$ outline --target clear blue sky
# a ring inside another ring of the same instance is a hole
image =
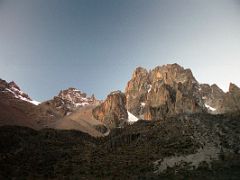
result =
[[[16,81],[25,92],[35,99],[41,101],[50,99],[62,89],[72,86],[82,90],[89,94],[95,93],[98,98],[104,99],[110,91],[119,89],[123,91],[133,71],[138,65],[150,69],[156,66],[175,62],[187,68],[191,68],[197,80],[208,83],[217,83],[222,89],[226,90],[230,81],[240,86],[240,0],[234,0],[102,0],[0,0],[0,78]]]

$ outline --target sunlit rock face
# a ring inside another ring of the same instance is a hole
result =
[[[141,67],[138,67],[133,73],[132,78],[127,84],[126,89],[125,87],[125,92],[127,100],[127,110],[134,114],[138,116],[143,114],[143,109],[146,103],[147,99],[147,95],[148,93],[151,89],[151,84],[149,80],[149,75],[147,70]]]
[[[169,65],[159,66],[148,72],[146,69],[140,67],[135,70],[132,76],[132,79],[128,83],[125,92],[127,99],[127,109],[132,113],[140,118],[143,118],[148,120],[159,119],[165,118],[165,117],[180,113],[189,113],[202,112],[205,108],[201,96],[199,92],[199,84],[194,77],[190,69],[185,69],[177,64],[167,64]]]
[[[125,94],[119,91],[114,91],[107,96],[106,100],[94,109],[93,110],[93,116],[98,120],[102,122],[110,128],[122,127],[127,121],[128,119],[128,115],[126,107],[126,99]]]

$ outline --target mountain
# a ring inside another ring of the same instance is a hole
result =
[[[140,67],[135,70],[132,76],[132,79],[128,82],[126,87],[125,92],[127,99],[127,109],[132,113],[138,117],[144,119],[151,120],[163,118],[177,114],[184,113],[192,113],[203,112],[205,108],[199,90],[199,84],[194,77],[190,69],[185,69],[177,64],[167,64],[169,65],[159,66],[148,72],[146,69]]]
[[[213,114],[221,114],[240,110],[240,88],[230,82],[229,91],[226,93],[215,84],[211,85],[199,83],[193,75],[190,69],[185,69],[177,64],[169,64],[167,65],[159,66],[148,72],[145,68],[139,67],[134,71],[131,79],[127,84],[125,91],[127,100],[126,107],[129,112],[142,119],[149,120],[155,120],[164,118],[183,113],[195,113],[206,112]]]
[[[109,94],[105,101],[97,100],[94,95],[90,96],[83,92],[77,89],[72,87],[61,91],[51,99],[40,104],[30,98],[27,94],[20,90],[19,86],[13,82],[8,83],[1,79],[0,86],[2,99],[6,98],[8,101],[2,103],[2,113],[1,117],[3,118],[1,124],[22,125],[39,129],[46,127],[61,129],[71,129],[80,130],[94,135],[99,134],[95,132],[96,128],[101,131],[100,134],[106,134],[111,128],[121,127],[135,122],[139,119],[150,120],[158,120],[184,113],[192,114],[206,112],[213,114],[220,114],[240,110],[240,91],[238,87],[231,83],[229,87],[229,92],[225,93],[216,85],[200,84],[193,75],[190,69],[186,69],[177,64],[166,64],[168,65],[159,66],[149,71],[141,67],[136,68],[125,89],[125,94],[119,91],[115,91]],[[17,109],[11,106],[21,103],[26,105],[16,105]],[[11,105],[5,104],[11,99]],[[9,118],[12,120],[5,120]]]
[[[229,87],[229,91],[225,94],[223,104],[224,104],[223,108],[224,106],[224,111],[222,112],[226,112],[239,111],[240,109],[240,88],[234,84],[232,83],[230,83]]]
[[[93,116],[98,120],[102,122],[108,126],[110,128],[122,127],[127,121],[128,119],[128,114],[126,108],[126,98],[124,94],[120,91],[114,91],[108,95],[105,101],[100,105],[93,109]]]
[[[14,125],[30,127],[34,129],[39,129],[44,128],[46,124],[50,123],[55,120],[54,119],[50,114],[38,108],[37,104],[39,104],[38,102],[31,99],[27,94],[22,91],[21,90],[17,84],[13,82],[9,82],[9,83],[4,80],[0,80],[0,126],[5,125]]]
[[[40,106],[45,109],[49,109],[47,110],[50,111],[55,115],[59,117],[62,117],[68,115],[77,109],[78,109],[81,107],[89,105],[96,105],[100,103],[102,101],[97,100],[93,94],[91,97],[87,97],[86,93],[80,92],[82,91],[75,89],[77,88],[69,88],[65,90],[61,90],[57,96],[54,96],[54,98],[45,102],[41,103]]]
[[[224,92],[215,84],[211,85],[198,83],[190,69],[186,69],[177,64],[170,64],[159,66],[149,71],[141,67],[136,68],[124,91],[114,91],[109,94],[104,101],[98,100],[93,95],[89,96],[75,88],[69,88],[61,91],[50,100],[37,104],[13,82],[0,81],[0,140],[0,179],[127,179],[239,179],[240,175],[240,120],[240,89],[237,85],[230,83],[228,92]]]
[[[8,83],[1,79],[0,86],[2,99],[7,99],[7,102],[2,101],[1,124],[4,125],[10,124],[15,125],[21,125],[39,129],[47,127],[57,129],[73,129],[83,131],[95,136],[100,136],[109,132],[110,129],[122,127],[135,122],[140,119],[149,120],[161,120],[169,117],[186,113],[190,114],[199,113],[221,114],[240,110],[240,89],[235,85],[231,83],[229,87],[229,92],[225,93],[216,85],[200,84],[193,75],[190,69],[186,69],[177,64],[166,64],[168,65],[159,66],[149,71],[141,67],[136,68],[125,89],[125,93],[118,91],[114,91],[108,95],[105,101],[97,100],[94,95],[90,96],[83,92],[77,89],[72,87],[61,91],[51,99],[40,104],[34,101],[13,82]],[[5,104],[11,100],[10,105]]]
[[[22,91],[21,90],[17,84],[13,81],[8,83],[4,80],[0,79],[0,91],[2,94],[6,94],[6,96],[12,96],[10,97],[14,98],[24,101],[29,102],[35,105],[38,105],[39,103],[39,102],[32,100],[27,94]]]
[[[100,103],[94,96],[88,97],[87,98],[86,94],[74,88],[70,88],[66,90],[60,91],[59,95],[55,97],[51,100],[41,103],[34,101],[25,93],[21,90],[17,84],[13,82],[8,83],[4,80],[0,80],[0,126],[9,125],[15,125],[29,127],[38,130],[45,128],[62,129],[73,129],[85,132],[95,137],[99,136],[103,136],[108,130],[105,125],[98,121],[93,118],[92,113],[93,108]]]
[[[39,107],[52,114],[52,116],[56,117],[56,121],[55,121],[47,125],[49,128],[67,130],[78,130],[89,134],[95,137],[104,136],[108,131],[107,127],[102,123],[94,118],[92,114],[92,110],[102,102],[96,99],[94,95],[88,97],[86,93],[84,93],[79,90],[75,88],[67,88],[69,89],[59,91],[59,94],[52,99],[47,101],[40,104]]]
[[[211,85],[205,84],[201,84],[200,93],[202,94],[202,98],[206,107],[207,107],[209,113],[214,114],[221,114],[238,111],[240,110],[240,88],[235,85],[236,84],[230,83],[229,87],[229,91],[225,93],[215,84],[210,86]]]
[[[211,85],[205,84],[200,84],[200,89],[199,89],[203,100],[205,105],[207,108],[209,113],[216,114],[222,113],[222,109],[224,105],[223,102],[225,94],[216,84]]]

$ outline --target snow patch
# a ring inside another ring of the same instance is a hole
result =
[[[14,96],[15,98],[20,99],[27,102],[31,103],[35,105],[39,105],[40,103],[40,102],[33,100],[28,99],[22,96],[22,94],[25,94],[21,91],[20,91],[17,89],[13,87],[13,89],[14,91],[13,91],[10,89],[6,88],[6,91],[11,92]],[[14,92],[15,91],[16,91],[21,95],[19,95]]]
[[[75,103],[75,105],[76,107],[89,105],[89,103],[87,102],[83,102],[81,103]]]
[[[194,166],[196,169],[202,162],[206,162],[210,167],[212,161],[215,160],[219,159],[219,157],[220,149],[214,145],[210,144],[207,144],[205,147],[198,149],[196,153],[187,155],[177,156],[168,157],[158,160],[153,163],[155,171],[153,172],[158,174],[163,172],[164,171],[169,167],[171,168],[175,166],[183,166],[187,163],[189,167],[191,167],[192,170]]]
[[[105,134],[104,132],[104,136],[108,136],[110,133],[110,131],[109,128]]]
[[[212,111],[216,111],[216,108],[214,108],[206,104],[205,103],[205,107]]]
[[[72,112],[67,112],[66,116],[70,115]]]
[[[141,103],[141,107],[145,107],[146,103],[142,102]]]
[[[149,85],[148,92],[149,93],[151,91],[152,87],[152,85]]]
[[[39,105],[40,103],[40,102],[33,100],[30,102],[35,105]]]
[[[128,122],[131,124],[138,121],[139,119],[131,113],[129,111],[127,112],[128,114]]]

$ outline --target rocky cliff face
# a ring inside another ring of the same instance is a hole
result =
[[[147,72],[147,70],[142,68],[137,68],[133,74],[132,79],[128,83],[125,91],[127,99],[127,108],[130,112],[139,117],[149,120],[165,118],[165,117],[180,113],[191,113],[200,112],[204,111],[203,101],[199,92],[199,84],[193,76],[191,70],[185,69],[177,64],[170,64],[163,66],[159,66],[154,69]]]
[[[230,83],[229,87],[229,91],[225,94],[223,102],[222,112],[229,112],[240,111],[240,88],[234,84],[232,83]]]
[[[148,72],[145,68],[139,67],[133,72],[132,78],[127,84],[127,88],[126,86],[125,92],[127,100],[127,107],[128,111],[132,112],[134,115],[138,115],[143,113],[142,111],[142,107],[144,106],[147,99],[147,94],[149,90],[150,92],[151,86],[149,79]]]
[[[126,107],[126,99],[125,94],[119,91],[114,91],[108,95],[106,100],[100,105],[95,108],[94,108],[92,112],[94,117],[98,120],[102,122],[110,128],[122,127],[127,121],[128,117],[128,115]]]
[[[223,108],[224,104],[223,103],[225,95],[225,93],[215,84],[211,85],[205,84],[201,84],[199,89],[203,100],[204,102],[205,107],[207,108],[208,112],[214,114],[218,114],[223,113]]]
[[[230,83],[229,87],[229,91],[226,93],[224,92],[216,85],[201,84],[200,92],[205,105],[208,110],[209,113],[214,114],[221,114],[229,112],[239,111],[240,109],[240,88],[238,88],[235,84],[231,83]]]
[[[57,96],[56,96],[51,100],[45,102],[40,105],[41,106],[45,107],[43,108],[48,108],[53,114],[57,114],[59,116],[64,116],[74,111],[78,108],[89,105],[96,105],[100,103],[100,101],[95,98],[93,94],[91,97],[87,97],[87,94],[80,91],[75,88],[69,88],[65,90],[61,90]]]

